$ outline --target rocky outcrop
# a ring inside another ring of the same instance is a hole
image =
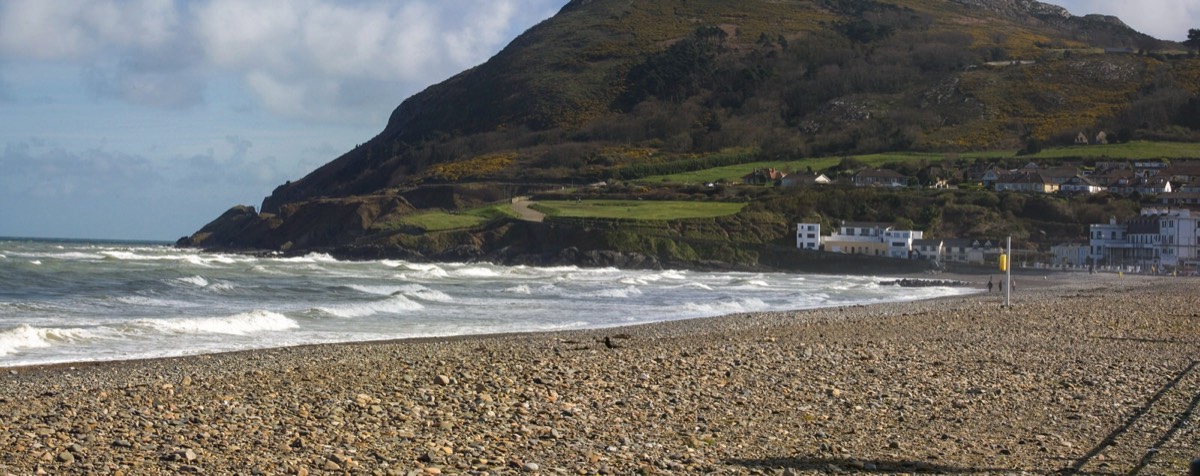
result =
[[[1047,17],[1063,19],[1067,19],[1072,17],[1069,11],[1062,7],[1031,0],[952,0],[958,3],[986,10],[1012,18],[1026,16]]]
[[[349,244],[369,233],[373,226],[382,219],[410,212],[415,209],[400,195],[373,195],[335,199],[320,199],[288,203],[281,206],[278,213],[257,213],[252,206],[235,206],[193,235],[180,239],[176,245],[208,249],[288,251],[294,249],[309,249]]]

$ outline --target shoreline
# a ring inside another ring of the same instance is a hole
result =
[[[165,355],[123,358],[5,364],[0,360],[0,371],[18,371],[46,368],[97,366],[102,364],[154,360],[184,359],[209,355],[232,354],[289,348],[332,345],[361,345],[467,339],[474,337],[496,337],[545,334],[564,332],[602,331],[608,329],[634,327],[676,321],[687,321],[720,318],[730,315],[713,315],[630,324],[544,331],[491,332],[479,334],[459,334],[396,338],[384,338],[358,341],[316,342],[299,344],[193,353],[178,355]],[[973,289],[977,292],[983,293],[983,281],[975,282],[978,276],[949,273],[943,273],[935,276],[910,274],[884,275],[872,275],[880,286],[895,286],[903,288],[942,287],[956,289]],[[732,314],[737,315],[768,313],[802,312],[840,306],[833,304],[818,307],[761,311],[749,311]],[[963,294],[915,299],[921,301],[958,297]],[[896,296],[896,303],[911,302],[915,300]],[[775,272],[787,275],[804,275],[810,273],[797,273]],[[863,278],[865,275],[846,274]],[[868,303],[859,305],[874,305],[879,303]],[[816,273],[823,276],[836,276]]]
[[[1083,279],[1020,287],[1012,308],[1002,309],[996,293],[791,312],[753,313],[602,329],[303,346],[173,358],[24,367],[0,373],[0,411],[11,417],[0,422],[0,472],[167,474],[189,471],[222,474],[256,469],[277,474],[357,473],[366,474],[630,474],[686,474],[715,471],[737,474],[784,474],[953,472],[1046,474],[1059,471],[1176,473],[1184,471],[1200,444],[1197,417],[1187,411],[1200,385],[1194,341],[1200,340],[1200,315],[1191,296],[1198,280],[1083,275]]]

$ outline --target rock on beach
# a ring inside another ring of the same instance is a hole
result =
[[[14,368],[0,376],[0,474],[572,474],[756,474],[897,473],[1045,474],[1063,472],[1182,474],[1200,449],[1197,415],[1187,411],[1200,390],[1198,280],[1066,274],[1038,289],[1022,289],[1004,309],[997,294],[982,294],[916,302],[777,313],[755,313],[616,329],[299,347],[170,359]]]

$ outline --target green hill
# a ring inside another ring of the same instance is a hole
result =
[[[337,245],[380,241],[367,235],[370,225],[344,227],[344,223],[393,222],[416,209],[478,206],[541,187],[562,186],[758,162],[788,163],[810,158],[900,152],[939,154],[1022,149],[1034,144],[1068,144],[1081,131],[1091,137],[1101,130],[1127,138],[1194,140],[1200,137],[1200,59],[1163,54],[1181,47],[1140,34],[1110,16],[1075,17],[1060,8],[1028,0],[716,0],[574,0],[553,17],[523,33],[495,57],[403,101],[378,136],[298,180],[279,186],[263,203],[260,217],[241,217],[237,227],[227,220],[189,240],[193,245],[263,247]],[[341,233],[329,221],[343,224]]]

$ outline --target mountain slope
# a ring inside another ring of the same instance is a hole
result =
[[[1200,61],[1159,55],[1105,54],[1114,51],[1159,51],[1173,46],[1142,35],[1111,16],[1074,17],[1061,8],[1026,0],[574,0],[552,18],[527,31],[486,63],[461,73],[402,102],[378,136],[299,180],[279,186],[262,204],[270,220],[286,222],[307,204],[327,203],[331,199],[370,195],[372,204],[431,184],[482,183],[526,184],[577,183],[624,176],[629,167],[677,160],[726,149],[746,151],[746,155],[804,157],[897,150],[952,151],[1019,147],[1030,140],[1045,141],[1100,129],[1168,130],[1177,114],[1171,109],[1200,93]],[[269,231],[305,229],[293,221],[285,225],[260,225],[251,244],[297,243],[298,236]],[[351,236],[305,237],[305,243],[346,243]],[[237,244],[238,237],[222,236],[219,243]]]

